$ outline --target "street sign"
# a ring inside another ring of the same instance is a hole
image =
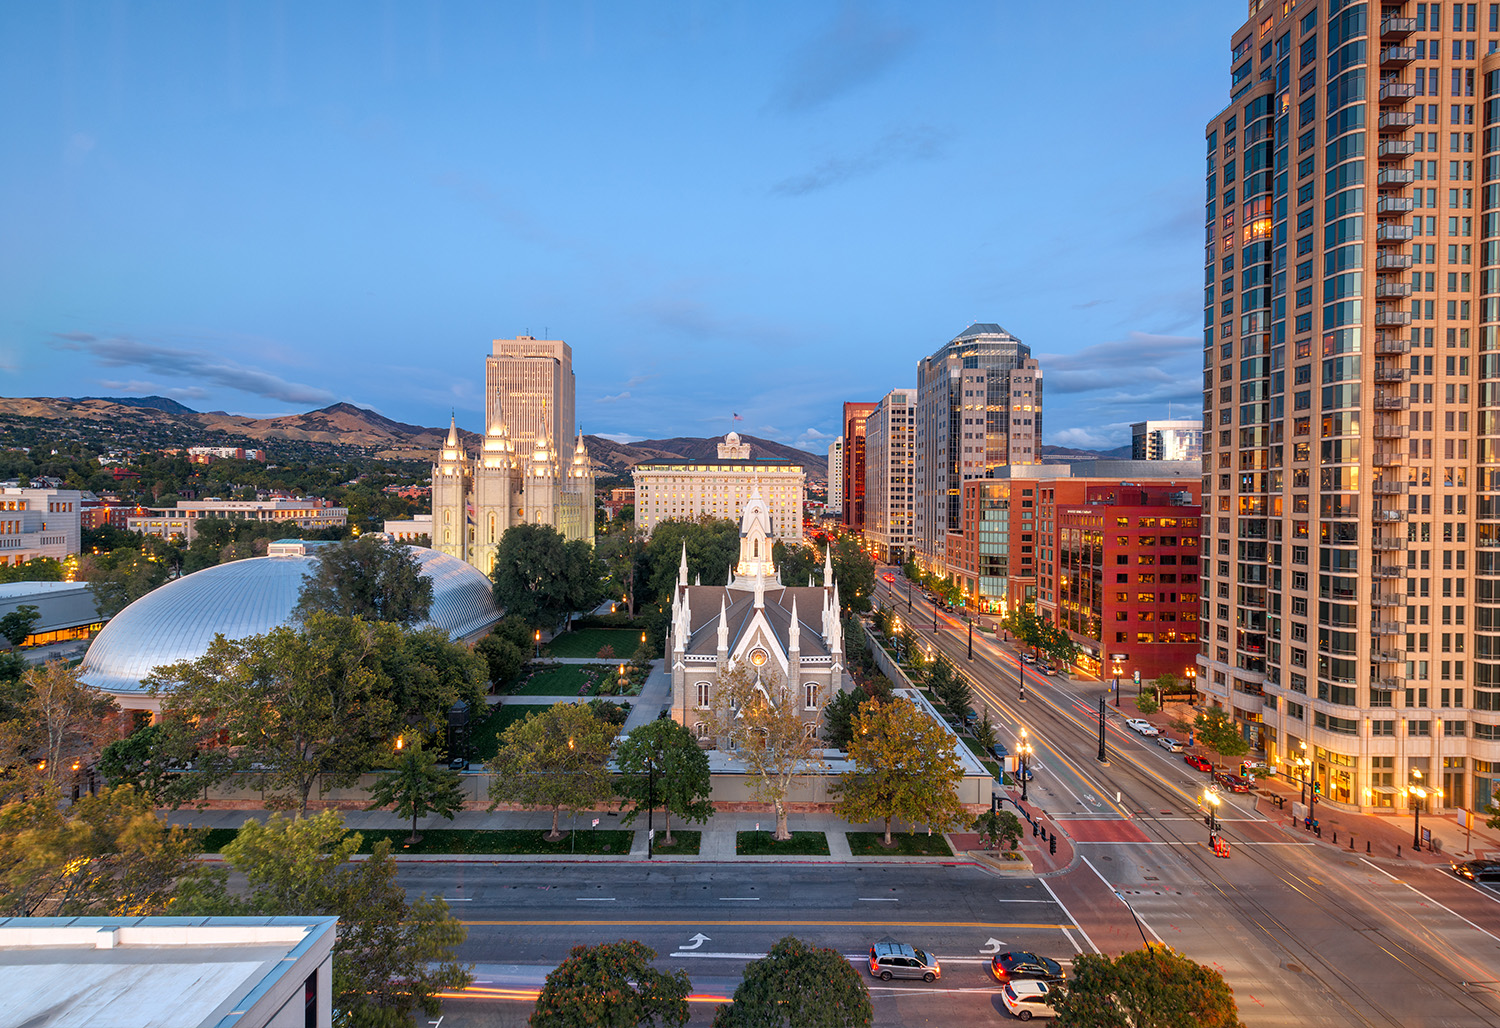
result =
[[[1139,685],[1141,681],[1141,674],[1139,670],[1137,670],[1133,673],[1134,683]]]

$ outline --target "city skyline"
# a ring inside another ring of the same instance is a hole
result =
[[[1223,45],[1240,7],[1173,2],[1148,24],[1120,5],[1083,2],[1065,10],[962,4],[936,12],[823,4],[741,9],[563,12],[475,5],[240,9],[212,3],[185,13],[126,2],[102,13],[21,4],[0,13],[11,159],[0,172],[7,235],[0,247],[0,373],[6,395],[166,394],[195,408],[258,415],[294,413],[346,399],[406,422],[443,425],[451,408],[478,430],[484,401],[467,356],[490,340],[526,334],[567,340],[578,352],[580,427],[612,438],[718,434],[730,427],[821,452],[836,432],[839,401],[913,385],[916,361],[974,322],[999,322],[1041,357],[1058,416],[1052,444],[1124,445],[1132,422],[1196,400],[1201,126],[1223,100]],[[1149,95],[1128,120],[1109,116],[1100,96]],[[734,377],[701,374],[734,361]]]

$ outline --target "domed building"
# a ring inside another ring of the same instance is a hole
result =
[[[124,710],[160,711],[158,698],[149,695],[141,683],[157,667],[203,656],[216,635],[239,640],[291,623],[305,577],[315,570],[317,558],[308,552],[315,545],[289,539],[272,544],[269,556],[233,561],[190,574],[154,590],[127,606],[106,625],[89,648],[80,669],[82,680],[114,697]],[[423,576],[433,581],[433,596],[426,627],[438,626],[454,641],[475,641],[502,617],[493,601],[491,581],[473,565],[432,549],[412,547]]]

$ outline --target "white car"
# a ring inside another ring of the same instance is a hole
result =
[[[1148,721],[1138,718],[1130,718],[1125,722],[1131,729],[1144,736],[1153,737],[1159,735],[1159,730],[1152,724]]]
[[[1052,996],[1052,986],[1046,981],[1020,979],[1009,982],[1001,991],[1002,999],[1007,1009],[1020,1020],[1027,1021],[1035,1017],[1053,1018],[1057,1016],[1051,1004]]]

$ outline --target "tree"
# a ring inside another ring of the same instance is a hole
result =
[[[40,618],[39,608],[29,604],[21,604],[14,610],[0,617],[0,637],[4,638],[13,646],[18,647],[31,633],[32,628]]]
[[[1198,964],[1161,944],[1155,944],[1144,949],[1127,952],[1116,958],[1086,953],[1075,956],[1071,978],[1057,985],[1059,995],[1052,1004],[1061,1022],[1077,1028],[1242,1028],[1232,991],[1218,971]]]
[[[814,547],[807,545],[790,546],[779,540],[774,543],[772,550],[772,559],[782,582],[790,586],[802,586],[812,581],[820,585],[827,584],[822,582],[823,559]]]
[[[790,840],[786,799],[793,785],[801,778],[826,766],[815,754],[817,739],[801,716],[802,697],[786,683],[784,677],[770,665],[757,669],[745,661],[719,670],[717,687],[713,691],[712,726],[720,748],[731,752],[745,766],[752,793],[774,808],[776,819],[775,840]]]
[[[992,849],[1002,846],[1008,850],[1015,850],[1024,834],[1019,818],[1012,811],[986,811],[978,816],[973,826],[987,847]]]
[[[730,570],[737,562],[739,551],[739,526],[734,520],[703,518],[696,520],[667,520],[656,525],[637,565],[636,582],[645,584],[638,597],[642,604],[668,601],[679,571],[682,549],[686,546],[690,569],[707,584],[720,584],[727,581]]]
[[[92,556],[88,579],[99,615],[105,619],[111,618],[135,600],[165,583],[169,572],[168,566],[158,558],[133,548],[125,548],[103,555]]]
[[[956,670],[945,654],[938,653],[926,673],[926,682],[954,718],[963,721],[973,697],[967,680]]]
[[[835,579],[838,585],[840,601],[845,613],[862,613],[870,609],[874,588],[874,561],[861,546],[857,537],[843,536],[833,547],[832,560]]]
[[[403,727],[401,713],[390,697],[395,690],[384,671],[381,659],[395,657],[403,639],[399,627],[313,612],[300,630],[282,626],[264,635],[233,641],[218,635],[202,658],[156,669],[146,681],[153,695],[161,696],[163,717],[181,723],[184,741],[195,747],[195,784],[209,785],[239,771],[250,771],[255,785],[268,791],[267,804],[273,809],[295,809],[306,815],[313,788],[350,785],[379,762]],[[451,702],[417,713],[436,718]]]
[[[98,770],[107,786],[129,785],[139,794],[155,803],[176,805],[189,799],[196,791],[180,772],[184,766],[171,735],[173,726],[163,722],[143,726],[126,738],[114,741],[104,748],[98,761]]]
[[[454,957],[467,932],[440,897],[421,896],[411,902],[395,880],[397,868],[387,840],[377,843],[367,861],[351,861],[363,842],[359,833],[348,833],[338,812],[326,811],[314,817],[289,820],[275,813],[264,824],[248,819],[222,853],[229,867],[208,868],[181,888],[172,912],[183,915],[336,915],[339,919],[333,959],[334,1006],[347,1013],[350,1025],[387,1027],[410,1024],[414,1008],[437,1016],[442,992],[468,986],[473,977]],[[228,868],[245,876],[245,895],[231,894],[228,885]]]
[[[990,715],[989,709],[986,705],[981,712],[979,722],[975,732],[976,740],[987,755],[993,753],[998,737]]]
[[[823,713],[823,737],[830,747],[839,750],[847,750],[854,729],[853,722],[858,713],[861,702],[867,699],[862,689],[846,692],[840,691],[825,707]]]
[[[632,1028],[639,1025],[685,1026],[690,1015],[687,1000],[692,985],[684,969],[667,974],[652,966],[656,951],[635,940],[590,946],[575,946],[566,960],[548,974],[528,1024],[533,1028]]]
[[[603,567],[590,546],[581,540],[568,541],[549,525],[521,524],[506,530],[499,543],[492,572],[495,602],[509,614],[519,617],[534,629],[552,628],[571,612],[592,609],[603,597]]]
[[[61,562],[53,558],[36,557],[15,565],[0,565],[0,583],[8,583],[28,581],[63,581],[64,571]]]
[[[497,753],[486,766],[493,776],[490,785],[491,811],[501,802],[514,801],[531,808],[550,808],[554,816],[548,839],[560,839],[559,822],[561,809],[588,809],[610,798],[613,784],[607,765],[616,730],[585,705],[562,702],[507,726]]]
[[[892,823],[897,817],[907,822],[911,834],[920,822],[939,832],[967,826],[972,822],[955,792],[964,772],[955,754],[956,739],[903,696],[882,705],[871,700],[861,705],[847,753],[856,768],[833,786],[839,798],[834,809],[842,819],[855,823],[877,818],[884,820],[886,847],[893,846]]]
[[[126,785],[83,797],[64,809],[55,788],[47,787],[27,799],[0,806],[0,916],[153,916],[167,913],[177,881],[188,873],[201,849],[202,831],[168,824],[155,814],[149,799]]]
[[[436,764],[431,753],[425,750],[418,734],[397,754],[389,771],[380,775],[370,788],[371,801],[365,810],[373,810],[393,805],[398,816],[411,818],[412,830],[406,843],[414,844],[421,840],[417,830],[417,820],[431,813],[436,813],[449,820],[463,807],[464,799],[460,786],[458,773]]]
[[[118,712],[116,701],[80,680],[78,671],[59,659],[26,669],[21,680],[23,695],[14,718],[0,726],[0,749],[5,755],[4,763],[16,771],[32,771],[37,779],[59,786],[71,781],[76,767],[93,763],[109,738],[117,731],[112,715]]]
[[[1160,708],[1154,695],[1147,693],[1142,693],[1133,698],[1133,702],[1138,712],[1145,715],[1149,715],[1157,712]]]
[[[525,664],[528,652],[498,632],[492,631],[475,646],[474,652],[485,661],[491,688],[501,689],[514,678]]]
[[[1215,754],[1220,759],[1238,757],[1248,752],[1249,746],[1228,710],[1218,707],[1211,707],[1197,714],[1192,726],[1197,744]]]
[[[868,1028],[873,1022],[873,1009],[865,983],[846,957],[834,949],[814,947],[789,935],[772,946],[766,957],[747,963],[742,982],[736,989],[731,1003],[718,1007],[712,1028]]]
[[[389,622],[408,627],[426,621],[433,598],[433,581],[422,574],[421,565],[409,547],[377,535],[367,536],[315,548],[316,565],[311,574],[305,576],[295,615],[301,619],[315,611],[373,621]]]
[[[615,785],[623,811],[626,803],[632,804],[622,822],[629,825],[643,812],[660,805],[664,813],[665,845],[672,845],[670,815],[675,814],[684,821],[703,823],[713,816],[709,762],[690,729],[668,718],[659,718],[632,731],[618,746],[615,756],[620,776]]]

